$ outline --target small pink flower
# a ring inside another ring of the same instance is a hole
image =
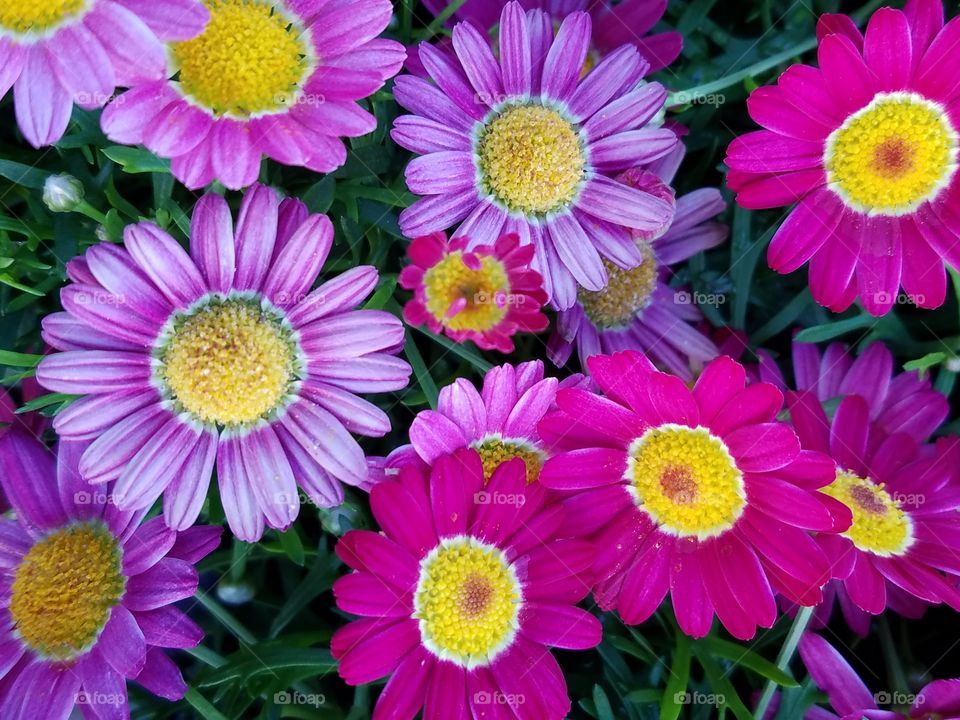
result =
[[[531,245],[521,246],[517,235],[502,235],[493,246],[479,245],[468,250],[468,239],[463,237],[448,241],[443,232],[413,239],[407,252],[412,264],[404,268],[400,275],[400,286],[415,291],[415,297],[404,307],[404,319],[412,325],[426,324],[434,333],[443,332],[457,342],[474,341],[480,348],[508,353],[515,349],[511,337],[518,332],[541,332],[549,322],[541,310],[547,299],[542,287],[542,277],[529,267],[535,250]]]

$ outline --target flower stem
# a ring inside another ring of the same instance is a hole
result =
[[[795,652],[801,637],[806,630],[813,615],[815,607],[801,607],[794,619],[777,659],[777,668],[784,672],[788,672],[788,668]],[[763,720],[775,693],[777,688],[777,683],[773,680],[769,680],[764,688],[763,692],[754,713],[754,719]]]

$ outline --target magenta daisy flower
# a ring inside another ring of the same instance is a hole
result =
[[[164,491],[164,517],[171,527],[182,530],[197,520],[216,464],[221,499],[230,528],[241,540],[256,541],[268,526],[286,529],[299,514],[299,485],[317,506],[334,506],[342,502],[341,482],[359,486],[368,478],[364,453],[351,433],[379,437],[390,429],[387,414],[358,394],[399,390],[407,384],[411,368],[396,356],[405,337],[400,319],[384,311],[355,309],[378,284],[378,272],[371,266],[356,267],[310,291],[332,246],[333,229],[325,215],[309,215],[299,200],[281,200],[272,189],[257,185],[245,195],[234,227],[226,200],[214,193],[203,196],[193,212],[189,255],[170,235],[147,221],[125,228],[125,249],[102,243],[69,264],[72,283],[60,293],[65,311],[44,318],[45,339],[62,352],[44,358],[36,377],[48,390],[85,395],[57,416],[54,426],[63,437],[94,440],[79,463],[82,474],[91,483],[117,482],[113,490],[122,509],[149,507]]]
[[[187,688],[179,670],[163,651],[168,648],[192,648],[201,641],[204,632],[172,603],[194,596],[199,584],[195,564],[218,546],[222,528],[199,526],[180,532],[165,528],[161,517],[139,524],[146,510],[122,511],[113,504],[108,487],[93,492],[80,476],[77,465],[85,444],[61,441],[58,456],[18,427],[0,438],[0,481],[16,513],[16,520],[0,519],[3,551],[0,555],[0,613],[4,618],[0,649],[0,715],[7,720],[67,720],[81,697],[110,697],[110,717],[128,717],[126,680],[133,680],[154,694],[173,701],[182,698]]]
[[[643,260],[639,265],[625,269],[608,260],[603,260],[609,283],[599,291],[579,290],[576,305],[559,313],[556,331],[549,340],[548,357],[560,367],[566,363],[575,344],[583,367],[590,356],[625,350],[642,350],[662,367],[686,379],[692,378],[691,366],[701,365],[717,356],[718,350],[712,341],[696,328],[696,323],[702,318],[688,291],[670,287],[671,266],[684,261],[702,251],[719,245],[727,238],[727,227],[712,219],[726,208],[718,189],[705,188],[678,198],[673,222],[663,234],[651,236],[636,232],[631,233]],[[623,174],[619,180],[633,187],[654,189],[667,187],[652,173],[637,169]],[[663,181],[669,182],[673,173]]]
[[[931,308],[943,303],[947,286],[943,262],[960,267],[960,185],[957,174],[960,83],[952,69],[952,54],[960,36],[960,19],[944,25],[941,0],[910,0],[903,11],[884,7],[872,15],[864,37],[847,16],[824,16],[819,24],[819,69],[795,64],[780,77],[777,86],[757,89],[747,103],[752,118],[766,129],[737,138],[728,149],[729,183],[744,208],[770,208],[799,203],[770,242],[769,265],[780,273],[792,272],[810,260],[810,286],[816,301],[835,311],[846,309],[858,296],[869,313],[882,316],[897,301],[900,285],[917,306]]]
[[[915,696],[911,705],[906,713],[881,708],[878,702],[887,698],[886,706],[897,698],[890,692],[871,693],[863,681],[838,651],[819,635],[808,633],[799,642],[799,651],[801,658],[816,686],[826,693],[834,714],[814,707],[806,717],[818,720],[839,720],[843,718],[867,718],[874,720],[934,720],[960,717],[960,679],[936,680],[926,685]]]
[[[412,325],[426,324],[434,333],[443,332],[457,342],[474,341],[480,348],[508,353],[514,350],[512,335],[518,332],[542,332],[550,323],[540,309],[547,301],[540,275],[529,268],[535,252],[532,245],[521,246],[517,235],[502,235],[492,246],[476,245],[469,251],[466,237],[448,241],[443,232],[413,239],[407,253],[412,263],[402,270],[399,280],[401,286],[415,292],[415,297],[404,306],[404,319]]]
[[[337,544],[337,555],[355,571],[333,585],[338,608],[364,617],[335,632],[330,645],[341,675],[351,685],[365,684],[392,674],[377,702],[374,718],[414,717],[422,706],[424,720],[467,720],[517,710],[520,717],[547,719],[566,717],[571,707],[561,669],[547,648],[590,649],[599,643],[602,629],[596,617],[574,605],[589,593],[593,555],[591,543],[578,539],[556,539],[563,511],[544,507],[544,488],[526,483],[523,463],[515,459],[500,466],[486,484],[481,457],[467,448],[437,461],[429,474],[413,465],[402,468],[398,477],[375,485],[370,496],[372,512],[384,532],[351,531]]]
[[[606,57],[581,82],[580,73],[589,49],[591,19],[581,11],[565,17],[555,37],[550,15],[536,9],[525,13],[516,1],[505,5],[501,18],[499,60],[494,55],[487,38],[470,23],[461,23],[452,31],[456,61],[426,43],[420,46],[421,59],[434,82],[416,76],[402,76],[395,82],[396,101],[415,114],[397,118],[391,136],[402,146],[420,155],[407,166],[407,184],[412,192],[426,196],[400,214],[401,229],[409,238],[445,230],[463,220],[455,236],[470,237],[470,244],[488,244],[504,232],[519,234],[522,245],[533,244],[536,250],[534,266],[543,276],[548,297],[562,310],[575,303],[577,284],[596,292],[606,285],[607,275],[601,256],[617,261],[625,255],[641,262],[627,228],[653,234],[661,231],[673,217],[673,202],[611,179],[608,174],[634,167],[671,153],[679,141],[673,131],[651,124],[663,108],[666,90],[657,83],[637,84],[649,67],[634,47],[624,47]]]
[[[139,0],[5,0],[0,5],[0,99],[13,87],[16,118],[21,132],[30,144],[36,147],[57,143],[66,130],[74,103],[85,109],[101,107],[109,100],[116,87],[168,77],[163,41],[187,41],[202,30],[209,16],[200,0],[172,0],[156,3]]]
[[[302,166],[318,172],[330,172],[346,162],[346,149],[340,137],[363,136],[377,127],[375,118],[355,102],[374,93],[400,69],[406,52],[398,42],[377,38],[390,21],[392,6],[388,0],[357,0],[350,2],[287,0],[203,0],[211,15],[207,28],[196,38],[169,44],[170,68],[176,79],[140,84],[109,105],[102,118],[103,131],[114,141],[129,144],[142,143],[159,156],[172,159],[172,173],[189,188],[201,188],[215,179],[234,190],[256,182],[263,155],[287,165]]]
[[[600,0],[521,0],[520,4],[527,9],[539,8],[549,13],[554,22],[560,23],[569,13],[586,10],[592,16],[593,28],[590,50],[586,66],[588,70],[602,57],[624,45],[633,45],[650,64],[651,73],[664,68],[678,58],[683,46],[682,35],[676,31],[648,34],[662,18],[667,6],[667,0],[624,0],[616,5]],[[467,0],[457,11],[456,16],[464,20],[470,20],[486,30],[497,24],[507,0]],[[436,15],[449,4],[446,0],[424,0],[424,5]]]
[[[696,638],[708,634],[715,613],[731,634],[744,640],[754,636],[757,626],[771,627],[777,616],[776,591],[805,606],[820,602],[822,585],[831,577],[827,557],[807,531],[835,532],[849,526],[849,512],[817,491],[834,479],[832,461],[819,453],[804,450],[791,427],[776,420],[784,398],[774,386],[760,382],[746,386],[744,367],[724,356],[709,362],[691,390],[679,377],[658,372],[646,357],[632,351],[592,357],[587,364],[603,395],[567,388],[556,393],[559,410],[541,420],[540,434],[556,453],[544,464],[539,481],[548,488],[580,492],[578,523],[583,533],[595,533],[597,585],[594,592],[602,609],[617,609],[626,624],[643,622],[655,611],[669,591],[680,628]]]

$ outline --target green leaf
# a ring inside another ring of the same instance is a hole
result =
[[[200,716],[208,720],[228,720],[227,716],[223,714],[212,704],[194,688],[189,688],[184,697],[185,701],[200,713]]]
[[[599,684],[595,684],[593,688],[593,698],[598,720],[614,720],[613,711],[609,700],[604,690]]]
[[[925,377],[927,371],[931,368],[940,365],[949,355],[945,352],[931,352],[920,358],[906,362],[903,367],[908,371],[917,370],[921,379]]]
[[[676,720],[685,704],[685,696],[689,681],[691,657],[691,643],[690,638],[678,629],[676,635],[675,647],[668,681],[660,702],[661,720]]]
[[[305,557],[304,548],[295,526],[293,526],[286,531],[279,534],[281,545],[287,557],[298,566],[303,566]]]
[[[864,313],[855,317],[824,324],[805,329],[798,333],[794,340],[799,342],[816,343],[828,341],[853,331],[868,327],[879,322],[879,319]]]
[[[798,683],[786,672],[778,668],[776,664],[764,658],[752,650],[741,645],[715,637],[709,636],[697,642],[716,656],[731,660],[737,666],[745,667],[774,682],[783,687],[800,687]]]
[[[117,146],[110,146],[100,149],[102,153],[111,160],[121,166],[128,173],[134,174],[141,173],[170,173],[170,160],[159,158],[145,149],[135,147]]]
[[[722,706],[730,709],[738,720],[754,720],[752,715],[738,695],[730,680],[710,654],[697,652],[697,660],[703,668],[711,689],[705,700],[706,702],[715,701],[718,706]]]
[[[0,176],[1,176],[21,186],[34,189],[42,189],[49,174],[49,173],[27,165],[7,160],[0,160]]]
[[[324,674],[336,668],[336,663],[327,649],[292,647],[281,639],[270,642],[251,646],[231,655],[223,666],[209,672],[197,683],[199,687],[211,687],[239,681],[248,684],[261,677],[274,675],[279,670],[290,668],[308,669],[319,675]]]
[[[83,396],[63,393],[49,393],[33,399],[24,403],[21,407],[16,410],[17,414],[27,413],[43,409],[53,405],[61,404],[64,407],[58,408],[58,411],[80,398]]]
[[[0,350],[0,365],[21,368],[32,368],[37,366],[43,358],[43,355],[26,354],[2,350]]]

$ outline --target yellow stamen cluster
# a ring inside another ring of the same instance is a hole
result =
[[[645,512],[666,531],[681,536],[694,536],[703,539],[721,534],[732,527],[741,515],[746,503],[743,477],[725,444],[705,428],[667,424],[648,430],[631,444],[625,477],[630,483],[630,491],[641,510]]]
[[[179,72],[179,83],[184,94],[215,114],[243,118],[260,113],[269,113],[284,109],[293,101],[309,69],[308,45],[300,27],[284,13],[281,5],[270,0],[204,0],[212,15],[206,29],[196,38],[172,45],[172,59]]]
[[[510,289],[508,275],[504,264],[492,256],[480,256],[480,269],[471,269],[464,261],[462,251],[454,251],[447,255],[425,273],[423,280],[426,298],[426,309],[442,325],[452,330],[471,330],[482,332],[496,327],[507,315]],[[452,317],[448,315],[451,305],[465,299],[466,305]]]
[[[125,579],[121,572],[121,555],[117,541],[104,525],[91,523],[74,525],[55,530],[37,542],[24,557],[15,573],[10,604],[10,613],[18,634],[31,649],[44,657],[59,661],[72,659],[90,648],[109,619],[111,610],[119,601],[124,591]]]
[[[476,149],[483,188],[506,208],[529,215],[541,215],[562,209],[574,199],[584,178],[585,160],[581,142],[573,125],[556,110],[538,105],[513,105],[504,109],[487,122],[478,135]]]
[[[438,656],[467,668],[488,664],[498,653],[509,645],[517,630],[522,598],[521,588],[515,572],[499,549],[470,537],[460,537],[445,540],[422,561],[415,599],[415,616],[418,620],[424,645]]]
[[[0,4],[0,27],[7,29],[19,34],[24,34],[49,30],[69,19],[78,15],[86,9],[89,0],[3,0]]]
[[[494,472],[501,464],[518,457],[524,461],[526,468],[526,476],[527,484],[532,484],[538,479],[544,460],[543,453],[525,441],[517,439],[505,439],[498,435],[490,435],[470,445],[477,451],[481,458],[484,470],[484,483],[488,483]]]
[[[957,135],[944,108],[916,94],[904,93],[879,94],[868,106],[850,116],[828,139],[824,160],[830,186],[853,209],[870,214],[901,215],[914,211],[921,204],[934,198],[950,181],[957,167]]]
[[[839,470],[833,483],[823,489],[824,493],[838,500],[850,508],[853,518],[851,527],[842,534],[851,540],[858,549],[885,557],[903,554],[913,543],[913,530],[910,518],[899,506],[883,485],[849,472]]]
[[[636,267],[625,270],[618,267],[608,260],[603,259],[608,278],[608,285],[600,291],[593,292],[580,289],[578,299],[587,316],[596,327],[604,329],[627,327],[641,311],[649,305],[656,286],[658,265],[652,250],[648,243],[640,243],[643,263]]]
[[[267,415],[281,404],[294,379],[295,351],[291,340],[278,318],[268,314],[258,304],[238,299],[207,303],[193,313],[175,320],[169,343],[160,351],[157,375],[175,401],[202,422],[228,426],[249,423]]]

